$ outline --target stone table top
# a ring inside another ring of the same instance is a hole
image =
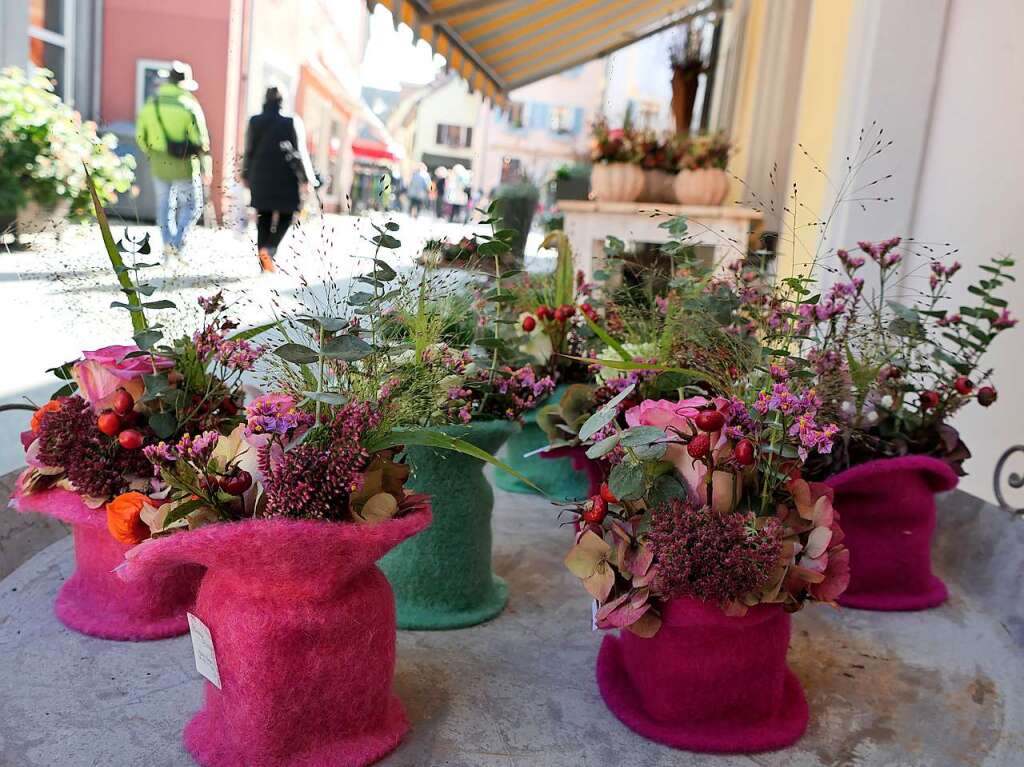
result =
[[[672,750],[637,737],[606,710],[597,691],[593,668],[601,635],[590,631],[590,604],[574,578],[561,565],[571,534],[556,523],[554,508],[537,498],[496,492],[495,570],[509,581],[511,599],[506,613],[487,625],[454,632],[399,632],[396,686],[414,726],[401,747],[381,763],[390,767],[676,767],[692,765],[884,767],[1012,767],[1024,764],[1024,613],[1018,588],[1024,577],[1024,523],[959,491],[941,498],[935,568],[950,586],[951,600],[939,609],[917,613],[879,613],[811,607],[794,616],[790,664],[805,687],[811,711],[810,729],[798,744],[783,752],[733,757],[714,757]],[[174,767],[192,764],[180,741],[180,730],[201,704],[202,680],[195,671],[189,638],[134,644],[93,639],[65,629],[51,613],[55,592],[72,567],[71,539],[49,545],[0,583],[0,765],[4,767]]]

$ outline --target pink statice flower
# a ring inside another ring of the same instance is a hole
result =
[[[299,431],[309,427],[314,421],[312,414],[299,410],[293,396],[278,393],[265,395],[254,400],[247,406],[246,436],[269,435],[281,437],[288,439],[296,435]]]

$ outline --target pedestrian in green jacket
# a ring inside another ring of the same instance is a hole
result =
[[[203,188],[212,175],[209,135],[201,106],[193,94],[198,88],[189,65],[175,60],[169,70],[161,70],[160,77],[165,80],[145,103],[138,116],[136,130],[137,143],[149,160],[155,189],[157,222],[160,227],[165,257],[170,258],[178,254],[183,247],[188,230],[197,222],[203,208]]]

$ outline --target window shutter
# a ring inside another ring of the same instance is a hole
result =
[[[583,120],[584,110],[580,107],[576,107],[573,112],[572,133],[575,135],[580,133],[583,128]]]

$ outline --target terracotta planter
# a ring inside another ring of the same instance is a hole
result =
[[[656,169],[643,170],[644,178],[644,187],[638,200],[644,202],[652,202],[675,203],[674,183],[675,176],[665,171]]]
[[[593,199],[603,202],[631,202],[637,200],[644,188],[644,171],[639,167],[630,163],[599,163],[592,166],[590,179],[591,195]]]
[[[850,557],[851,583],[838,601],[848,607],[886,611],[907,611],[927,609],[941,604],[949,597],[945,584],[931,572],[931,551],[936,522],[935,494],[955,488],[959,480],[948,464],[928,456],[907,456],[870,461],[832,476],[825,482],[835,490],[833,505],[839,513]]]
[[[801,684],[785,663],[790,635],[790,617],[779,605],[759,605],[740,618],[725,616],[717,606],[689,598],[670,601],[663,612],[664,625],[652,639],[643,639],[627,631],[604,638],[597,662],[597,679],[602,697],[611,711],[627,726],[647,738],[683,750],[720,753],[748,753],[779,749],[797,742],[808,724],[808,708]]]
[[[381,560],[380,566],[394,589],[398,628],[417,630],[448,630],[476,625],[498,616],[507,604],[508,586],[492,569],[492,529],[493,491],[483,473],[484,461],[449,450],[409,445],[406,449],[412,472],[407,487],[431,495],[434,522],[426,532],[398,546]],[[495,454],[516,427],[509,421],[478,422],[468,426],[448,426],[439,430]]]
[[[680,171],[675,177],[673,184],[674,195],[677,202],[684,205],[717,206],[722,204],[728,194],[729,188],[729,180],[725,171],[715,168],[705,169]]]
[[[206,566],[194,613],[210,629],[222,689],[207,682],[205,706],[185,727],[183,743],[198,763],[207,767],[352,767],[373,763],[394,749],[409,728],[403,706],[391,690],[395,659],[395,615],[391,588],[374,562],[395,545],[426,528],[430,521],[429,500],[417,495],[405,500],[408,515],[385,522],[363,525],[305,520],[265,519],[215,524],[146,542],[132,551],[121,575],[132,582],[144,582],[186,562]]]
[[[61,587],[54,605],[54,613],[64,625],[83,634],[108,639],[138,641],[160,639],[188,633],[186,614],[193,604],[202,573],[201,568],[187,565],[170,570],[146,583],[125,583],[113,570],[123,564],[129,547],[116,541],[108,532],[105,509],[91,509],[74,493],[58,488],[24,496],[18,489],[14,498],[18,511],[43,513],[71,525],[75,552],[75,572]]]

